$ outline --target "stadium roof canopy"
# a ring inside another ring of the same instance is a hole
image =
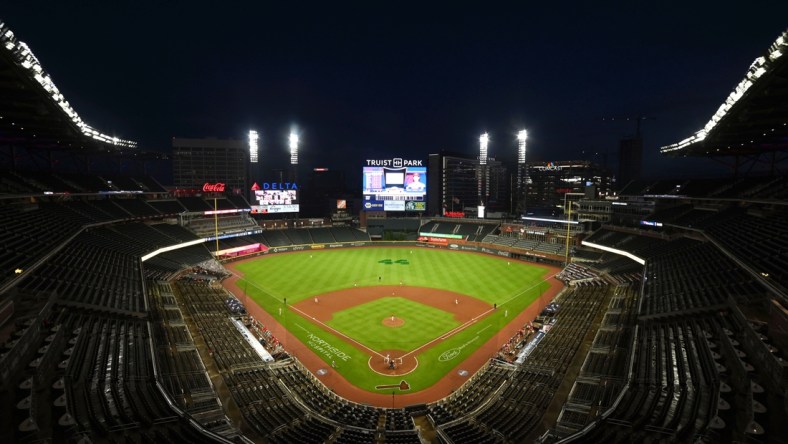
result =
[[[765,153],[788,150],[788,30],[785,30],[763,55],[755,59],[745,76],[703,128],[684,140],[660,148],[660,153],[671,156],[704,156],[709,157],[761,155]]]
[[[141,155],[136,148],[136,142],[122,139],[102,133],[86,124],[68,102],[45,71],[39,61],[25,43],[17,40],[7,25],[0,20],[0,104],[0,144],[18,146],[30,149],[39,149],[61,151],[74,151],[88,153],[127,154],[134,156]]]

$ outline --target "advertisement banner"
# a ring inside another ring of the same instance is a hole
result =
[[[255,205],[251,206],[252,209],[251,214],[269,214],[288,213],[292,213],[299,212],[299,204],[288,204],[286,205]]]
[[[384,210],[387,211],[405,211],[405,201],[401,201],[385,200],[384,203]]]
[[[426,202],[414,201],[406,201],[405,204],[405,211],[426,211]]]
[[[363,203],[364,210],[369,211],[383,211],[384,209],[384,205],[383,201],[369,200],[368,200]]]

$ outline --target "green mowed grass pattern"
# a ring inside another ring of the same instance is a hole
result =
[[[267,256],[238,266],[245,276],[238,284],[245,293],[276,318],[281,320],[289,331],[307,345],[328,364],[336,358],[333,354],[310,343],[316,336],[343,351],[349,359],[336,362],[343,376],[358,387],[374,392],[375,385],[398,383],[403,377],[387,377],[371,371],[367,363],[369,355],[349,343],[345,339],[306,319],[281,302],[286,298],[289,304],[324,293],[354,286],[397,285],[420,286],[457,292],[498,305],[498,310],[462,331],[418,354],[419,367],[405,377],[414,392],[431,386],[501,330],[513,318],[537,299],[548,286],[545,282],[547,269],[535,265],[493,256],[422,248],[380,248],[310,251]],[[368,331],[362,330],[349,336],[360,342],[369,341]],[[278,316],[278,308],[283,308],[283,316]],[[500,343],[509,339],[500,337]]]
[[[400,297],[386,297],[338,312],[326,324],[338,331],[354,339],[375,351],[392,350],[398,350],[409,352],[460,325],[453,314]],[[401,327],[388,327],[382,324],[384,319],[393,315],[405,321]]]
[[[432,248],[354,248],[338,250],[318,250],[296,253],[276,254],[263,257],[259,260],[239,264],[238,268],[259,290],[281,302],[285,297],[290,304],[324,293],[354,286],[385,285],[405,285],[444,289],[468,295],[488,302],[501,304],[531,283],[541,279],[544,269],[517,261],[507,261],[498,257],[433,249]]]

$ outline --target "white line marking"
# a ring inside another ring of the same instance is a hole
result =
[[[316,320],[313,316],[313,322],[322,326],[336,335],[346,339],[348,341],[354,343],[358,345],[364,349],[382,358],[384,357],[383,355],[350,337],[320,321]],[[299,309],[291,305],[290,308],[294,311],[298,312],[304,317],[308,319],[309,317],[306,313]]]
[[[477,335],[481,334],[484,331],[492,326],[493,325],[488,325],[478,332],[477,331]]]
[[[449,331],[438,337],[408,352],[402,356],[403,358],[416,352],[435,342],[447,339],[474,324],[480,318],[495,310],[496,309],[491,308]],[[557,273],[517,293],[512,297],[497,307],[499,307],[524,294],[528,291],[539,286],[543,283],[549,281],[547,280],[554,277]]]

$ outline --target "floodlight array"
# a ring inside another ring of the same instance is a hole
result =
[[[744,78],[730,94],[726,100],[719,108],[712,117],[710,121],[700,130],[691,136],[676,143],[661,147],[660,152],[667,153],[682,149],[690,145],[704,140],[708,135],[755,83],[761,77],[770,70],[774,62],[782,56],[788,49],[788,31],[784,31],[769,48],[767,55],[756,58],[748,70]]]
[[[489,138],[487,133],[480,136],[480,153],[479,157],[480,165],[486,165],[488,156],[488,144]]]
[[[16,64],[25,69],[30,78],[35,80],[77,127],[86,136],[102,142],[121,147],[136,148],[137,142],[118,138],[104,134],[86,124],[65,99],[50,77],[43,69],[39,61],[32,52],[26,43],[16,40],[13,32],[2,22],[0,22],[0,41],[3,47],[12,54]]]
[[[523,130],[517,134],[518,142],[518,164],[525,164],[526,160],[526,147],[527,131]]]
[[[248,135],[249,143],[250,163],[258,163],[258,144],[259,136],[257,130],[250,130]]]
[[[289,137],[289,143],[291,158],[291,165],[298,165],[298,148],[299,138],[297,134],[291,133]]]

